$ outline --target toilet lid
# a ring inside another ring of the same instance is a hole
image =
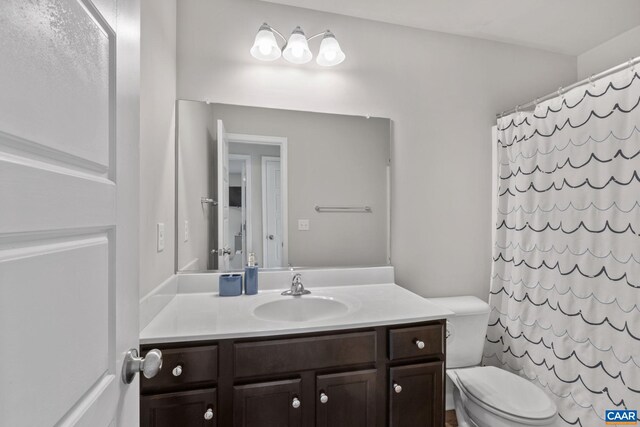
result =
[[[510,416],[523,419],[538,420],[550,418],[556,415],[557,408],[554,402],[539,388],[520,376],[499,368],[489,366],[456,370],[456,374],[461,385],[469,396],[477,400],[487,406]]]

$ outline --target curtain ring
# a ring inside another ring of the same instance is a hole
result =
[[[538,108],[539,106],[539,102],[540,104],[539,98],[535,98],[534,103],[535,106],[534,110]]]
[[[594,76],[592,75],[591,74],[588,78],[588,80],[591,85],[591,86],[595,88],[595,83],[593,79]]]
[[[563,90],[564,90],[562,86],[560,86],[557,92],[558,95],[564,102],[565,98]]]
[[[634,58],[630,58],[628,62],[629,66],[630,69],[632,73],[635,73],[635,64],[633,62]]]

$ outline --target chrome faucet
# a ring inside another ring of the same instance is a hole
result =
[[[300,273],[298,273],[293,276],[291,288],[281,293],[281,295],[292,296],[297,296],[306,295],[312,292],[308,290],[305,290],[302,281],[301,277],[302,277]]]

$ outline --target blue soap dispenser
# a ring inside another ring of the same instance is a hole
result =
[[[245,268],[244,293],[247,295],[254,295],[258,293],[258,267],[255,260],[255,253],[249,253],[247,265]]]

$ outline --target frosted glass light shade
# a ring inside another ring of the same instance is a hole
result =
[[[272,61],[278,59],[281,55],[281,51],[276,41],[274,33],[267,24],[263,24],[257,34],[253,45],[250,51],[251,55],[255,58],[264,61]]]
[[[292,33],[282,54],[285,59],[290,62],[296,64],[304,64],[310,61],[313,56],[308,46],[308,42],[304,33],[300,27],[297,27]]]
[[[322,39],[318,56],[316,60],[319,65],[324,66],[333,66],[342,63],[346,57],[334,35],[331,32],[327,31]]]

